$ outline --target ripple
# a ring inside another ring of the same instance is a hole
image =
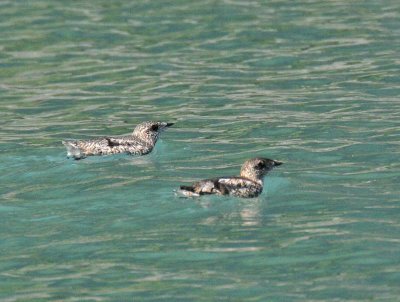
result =
[[[394,1],[349,3],[339,0],[324,2],[312,0],[299,3],[226,0],[190,3],[135,1],[83,3],[79,7],[40,0],[33,2],[1,1],[0,90],[1,97],[0,158],[0,214],[2,239],[0,300],[15,301],[29,299],[70,301],[81,300],[144,300],[208,301],[214,297],[236,297],[242,300],[266,301],[277,300],[319,301],[332,299],[349,300],[397,300],[399,279],[394,272],[398,262],[398,206],[399,84],[397,42],[399,38],[398,3]],[[135,124],[148,119],[173,120],[177,125],[163,134],[153,153],[145,157],[90,158],[80,161],[66,160],[61,140],[68,138],[85,138],[130,133]],[[267,175],[264,193],[255,201],[217,197],[189,200],[174,197],[173,191],[181,184],[214,176],[237,175],[244,160],[255,156],[264,156],[282,160],[286,164]]]

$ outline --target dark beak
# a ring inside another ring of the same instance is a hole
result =
[[[279,166],[283,164],[283,162],[278,161],[274,161],[274,165],[277,166]]]
[[[168,123],[167,122],[166,127],[170,127],[174,125],[174,123]]]

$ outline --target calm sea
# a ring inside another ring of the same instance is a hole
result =
[[[237,301],[278,302],[373,301],[400,301],[400,9],[399,0],[265,1],[182,1],[105,1],[1,0],[0,8],[0,301]],[[165,132],[152,153],[145,157],[113,156],[75,161],[67,158],[60,140],[130,133],[137,123],[151,119],[177,123]],[[173,191],[180,186],[202,178],[238,174],[242,161],[255,156],[272,158],[286,163],[267,175],[264,193],[257,199],[239,199],[227,197],[178,198]]]

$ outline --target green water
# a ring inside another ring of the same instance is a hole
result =
[[[400,301],[400,175],[399,152],[400,130],[400,2],[396,0],[372,1],[235,1],[104,1],[2,0],[0,7],[0,301],[356,301]],[[167,131],[149,156],[139,157],[120,156],[69,161],[60,140],[130,133],[137,123],[148,119],[175,122],[175,126]],[[267,177],[265,190],[259,198],[246,200],[226,197],[177,198],[173,191],[180,185],[207,177],[237,174],[243,161],[254,156],[263,156],[286,162]]]

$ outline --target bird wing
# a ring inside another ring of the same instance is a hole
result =
[[[185,196],[195,196],[212,194],[223,195],[230,195],[247,198],[251,197],[255,197],[259,195],[262,191],[262,185],[248,179],[239,177],[222,177],[218,178],[202,180],[193,184],[192,186],[181,186],[181,190]]]
[[[245,178],[237,177],[228,177],[226,178],[219,178],[218,181],[220,185],[225,187],[229,194],[241,197],[253,197],[259,195],[262,191],[262,186],[259,184],[251,180]]]
[[[225,195],[230,193],[226,190],[226,189],[224,185],[218,182],[218,181],[217,177],[216,179],[208,179],[197,182],[192,185],[193,191],[195,193],[200,195],[211,194]]]
[[[147,144],[137,139],[133,138],[130,136],[124,136],[120,137],[107,137],[103,139],[107,142],[107,146],[113,149],[118,150],[121,152],[126,152],[130,154],[146,154],[152,150],[152,146],[150,146]]]
[[[104,138],[107,143],[107,145],[111,147],[120,146],[128,146],[137,144],[141,144],[138,141],[134,140],[130,137],[126,137],[120,136],[122,137],[106,137]]]
[[[226,195],[230,194],[237,195],[243,195],[239,192],[252,188],[257,184],[250,180],[242,178],[234,177],[223,177],[219,178],[209,179],[203,180],[198,182],[193,185],[194,192],[200,194],[200,195],[205,194],[213,194]]]

